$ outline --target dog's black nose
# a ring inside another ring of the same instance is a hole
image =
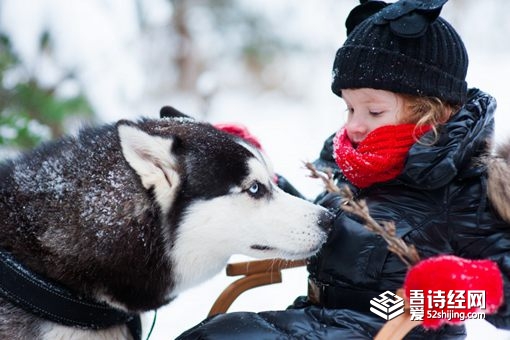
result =
[[[326,210],[324,210],[319,216],[318,223],[319,227],[328,232],[332,229],[334,220],[335,219],[335,215],[330,212]]]

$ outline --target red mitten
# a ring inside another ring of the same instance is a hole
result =
[[[445,323],[452,324],[459,324],[469,318],[468,313],[479,312],[490,314],[496,312],[503,301],[503,280],[497,264],[489,260],[470,260],[448,255],[443,255],[421,261],[409,270],[404,283],[404,290],[411,307],[411,315],[413,319],[413,305],[415,306],[414,311],[419,310],[420,302],[423,306],[423,327],[435,329]]]

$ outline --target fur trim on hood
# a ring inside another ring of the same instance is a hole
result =
[[[493,155],[486,157],[485,161],[487,165],[488,181],[488,197],[497,211],[504,220],[510,223],[510,138],[506,142],[496,146]]]

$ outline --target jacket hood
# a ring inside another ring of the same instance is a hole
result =
[[[470,89],[468,93],[468,101],[447,123],[439,127],[439,135],[437,141],[431,145],[433,136],[432,131],[423,136],[420,143],[415,143],[411,148],[403,172],[396,178],[409,186],[424,189],[436,189],[448,183],[462,172],[473,171],[470,165],[474,159],[487,152],[488,145],[493,135],[494,123],[494,114],[496,107],[496,100],[489,95],[477,89]]]

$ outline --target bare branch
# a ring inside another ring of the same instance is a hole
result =
[[[390,221],[386,221],[379,223],[372,218],[365,200],[356,200],[351,190],[348,186],[339,187],[334,183],[331,170],[325,173],[317,170],[313,164],[306,162],[305,167],[310,170],[312,178],[320,178],[323,182],[327,191],[337,193],[343,197],[341,205],[342,209],[359,217],[364,221],[364,225],[368,230],[381,236],[386,242],[390,251],[394,253],[409,267],[419,262],[420,258],[414,245],[407,245],[401,238],[397,236],[395,224]]]
[[[304,164],[306,168],[310,171],[310,175],[308,175],[312,178],[316,178],[321,179],[324,185],[326,190],[329,192],[333,192],[340,193],[340,188],[334,183],[333,176],[331,169],[328,169],[327,172],[321,172],[315,168],[315,166],[310,162],[305,162]]]

